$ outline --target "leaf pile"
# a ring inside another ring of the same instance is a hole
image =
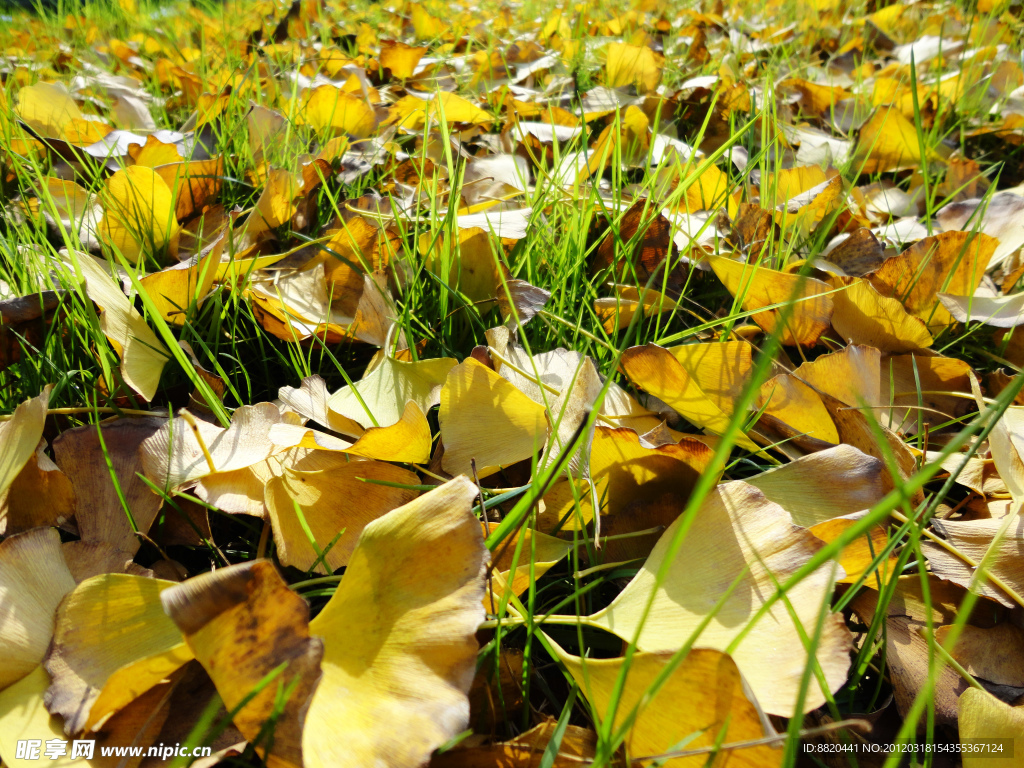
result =
[[[314,0],[150,7],[123,0],[58,17],[19,16],[4,25],[0,110],[0,397],[8,414],[0,423],[0,758],[12,766],[18,739],[95,738],[102,745],[209,744],[218,751],[204,763],[286,766],[812,765],[807,746],[837,765],[866,745],[1024,736],[1024,395],[1024,289],[1024,107],[1020,7],[1009,0],[857,6],[832,0],[690,8],[647,2],[536,8],[423,2],[348,7]],[[860,764],[883,764],[885,754],[862,751]]]

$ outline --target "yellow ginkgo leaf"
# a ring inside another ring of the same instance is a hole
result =
[[[390,107],[388,120],[401,129],[412,131],[422,130],[429,118],[432,126],[443,120],[446,124],[466,123],[476,125],[490,125],[495,121],[494,117],[461,96],[445,91],[440,91],[427,102],[415,96],[405,96]]]
[[[849,445],[837,446],[810,454],[778,467],[747,478],[745,482],[758,488],[768,500],[784,508],[798,526],[810,527],[830,519],[870,509],[884,497],[888,490],[882,479],[883,463]]]
[[[0,422],[0,498],[5,493],[34,454],[42,436],[47,414],[51,386],[47,386],[40,395],[19,404],[9,420]]]
[[[173,193],[162,177],[151,169],[141,166],[132,166],[115,173],[107,179],[105,193],[101,197],[104,208],[104,215],[98,230],[99,237],[109,246],[115,249],[134,265],[145,255],[155,256],[167,247],[172,256],[176,254],[179,230],[179,226],[176,218]]]
[[[177,627],[164,614],[160,599],[161,591],[173,586],[173,582],[125,574],[104,574],[86,580],[76,587],[58,609],[53,642],[43,663],[52,680],[46,696],[48,710],[64,717],[65,731],[70,735],[100,728],[108,718],[193,658]]]
[[[906,118],[898,108],[888,106],[878,108],[867,121],[861,126],[854,151],[853,168],[864,174],[893,171],[920,166],[922,159],[932,153],[922,150],[914,123]]]
[[[900,300],[908,312],[925,321],[929,326],[942,327],[952,324],[954,319],[938,299],[938,292],[972,296],[980,284],[992,256],[998,244],[998,240],[982,233],[951,231],[923,238],[898,255],[887,259],[870,277],[871,282],[880,293]]]
[[[652,344],[641,347],[634,347],[626,351],[621,358],[622,369],[636,385],[663,401],[690,422],[715,434],[724,434],[731,420],[731,414],[725,412],[701,388],[696,380],[690,376],[669,350]],[[749,450],[759,450],[752,440],[740,430],[736,439],[736,444]]]
[[[65,263],[72,275],[80,275],[85,280],[85,291],[89,298],[101,308],[100,325],[102,331],[121,358],[120,371],[125,383],[147,401],[152,400],[156,394],[163,369],[170,356],[169,352],[141,315],[104,268],[87,254],[70,253]]]
[[[746,312],[781,304],[779,308],[754,313],[750,318],[769,334],[779,330],[782,343],[788,345],[813,346],[830,324],[834,308],[828,285],[812,278],[789,274],[741,262],[722,256],[709,256],[709,261],[717,276]],[[784,328],[778,329],[784,309],[788,311],[788,319]]]
[[[613,720],[617,730],[635,709],[638,713],[624,741],[630,759],[663,754],[677,749],[690,750],[716,745],[763,739],[767,735],[758,708],[751,702],[737,664],[726,654],[710,648],[694,648],[675,668],[656,694],[646,699],[646,693],[674,657],[672,652],[639,652],[632,657]],[[556,657],[574,679],[603,722],[613,715],[609,710],[624,664],[623,658],[586,659],[569,654],[548,638],[547,645],[554,649]],[[757,768],[782,765],[783,751],[768,745],[756,745],[719,755],[710,765],[734,768]],[[708,766],[709,754],[699,754],[667,760],[663,764],[672,768]]]
[[[695,439],[683,438],[678,443],[653,447],[643,444],[635,431],[627,428],[613,428],[601,425],[596,427],[590,450],[590,476],[597,499],[603,502],[603,514],[613,519],[627,511],[633,505],[653,502],[668,492],[684,500],[701,476],[707,469],[713,455],[713,449]],[[562,527],[566,530],[573,530],[593,519],[592,495],[587,483],[582,483],[573,493],[572,480],[567,480],[555,485],[544,498],[546,508],[540,519],[551,526],[564,518],[579,504],[582,520],[571,514]],[[626,533],[629,528],[624,528],[616,533]]]
[[[634,286],[615,284],[616,297],[595,299],[594,309],[606,332],[611,333],[629,326],[635,314],[640,311],[644,317],[652,316],[673,310],[678,306],[672,298],[653,289],[645,290],[641,299],[641,291]]]
[[[359,437],[365,429],[357,422],[330,409],[329,405],[330,395],[325,381],[319,375],[303,379],[299,388],[284,386],[279,389],[278,397],[280,401],[304,418],[309,419],[335,432],[352,437]]]
[[[289,589],[271,562],[257,559],[201,575],[168,589],[161,596],[166,622],[173,622],[195,657],[207,671],[229,711],[236,709],[264,678],[283,664],[285,668],[234,715],[234,723],[246,738],[254,741],[272,712],[279,712],[269,756],[265,744],[260,750],[270,767],[302,767],[302,711],[317,683],[323,645],[320,639],[309,637],[309,607],[299,595]],[[277,708],[278,698],[284,690],[290,693],[282,709]]]
[[[451,358],[440,358],[406,362],[386,355],[377,366],[362,379],[334,393],[328,402],[329,410],[366,428],[391,426],[401,419],[409,402],[415,403],[423,415],[440,402],[441,388],[447,376],[458,361]]]
[[[694,646],[725,650],[753,620],[753,624],[731,655],[766,712],[792,717],[808,657],[799,633],[814,637],[821,611],[830,612],[823,617],[816,656],[831,692],[846,681],[851,637],[840,614],[831,614],[829,606],[833,575],[841,579],[843,570],[826,563],[787,591],[787,606],[777,602],[757,620],[754,616],[775,591],[775,584],[786,582],[822,545],[809,533],[793,525],[788,513],[749,484],[736,481],[717,486],[694,516],[681,548],[670,564],[666,580],[655,590],[655,575],[661,568],[679,521],[667,529],[638,574],[609,606],[583,621],[636,642],[641,650],[659,651],[675,649],[699,627],[709,611],[738,577],[739,584],[695,640]],[[817,685],[810,686],[803,704],[805,712],[812,710],[827,700]],[[790,611],[794,612],[803,629],[798,631]],[[654,590],[650,613],[646,608]]]
[[[362,97],[347,93],[332,85],[326,83],[309,93],[303,109],[300,113],[303,119],[319,132],[327,132],[359,138],[365,138],[373,132],[375,125],[375,113]]]
[[[27,532],[10,536],[0,543],[0,612],[4,617],[4,629],[0,645],[5,660],[0,672],[0,690],[32,672],[42,661],[53,635],[56,610],[64,596],[74,588],[75,583],[61,552],[59,533],[54,528],[38,528]]]
[[[781,374],[764,383],[760,389],[756,404],[759,409],[763,409],[763,414],[790,428],[791,432],[788,436],[804,435],[815,440],[833,444],[840,444],[839,434],[833,421],[819,394],[811,387],[796,377],[788,374]]]
[[[726,413],[733,412],[735,401],[741,394],[749,378],[753,365],[752,359],[753,347],[746,341],[722,341],[724,342],[688,344],[667,348],[704,393]]]
[[[112,130],[111,126],[85,117],[63,84],[43,81],[23,88],[18,92],[17,115],[21,120],[44,139],[60,139],[76,145],[88,145],[99,140]]]
[[[409,10],[416,38],[420,40],[428,41],[443,35],[448,29],[448,24],[428,12],[421,3],[410,3]]]
[[[282,420],[282,415],[272,403],[261,403],[254,406],[242,406],[234,412],[230,426],[226,429],[201,420],[194,420],[198,437],[185,417],[177,417],[144,441],[139,448],[144,474],[161,489],[177,490],[207,476],[218,474],[226,474],[251,467],[283,449],[270,439],[270,428]]]
[[[412,76],[419,61],[428,49],[424,47],[409,46],[404,43],[391,40],[383,40],[381,44],[381,49],[379,59],[381,67],[390,70],[392,77],[400,79],[405,79]]]
[[[897,353],[911,352],[930,347],[933,341],[926,325],[921,319],[910,314],[898,300],[881,295],[868,281],[861,278],[832,277],[831,282],[833,287],[843,289],[831,294],[835,309],[832,319],[833,328],[845,341],[874,347],[885,353]]]
[[[1010,747],[1024,739],[1024,709],[1010,705],[998,699],[987,691],[970,687],[957,699],[960,743],[977,745],[978,741],[1010,740]],[[963,768],[1011,768],[1019,763],[1019,756],[1009,754],[1009,749],[1002,756],[999,752],[972,751],[965,749],[963,755]]]
[[[929,541],[921,545],[934,573],[939,577],[973,590],[1013,608],[1015,601],[1002,587],[987,578],[975,584],[975,567],[962,560],[963,555],[979,563],[993,545],[996,535],[1005,525],[1009,526],[992,552],[987,574],[994,577],[1018,595],[1024,592],[1024,569],[1021,564],[1024,553],[1024,518],[1013,512],[1015,519],[1010,521],[998,518],[935,521],[935,529],[958,551],[957,555]]]
[[[519,596],[527,590],[532,580],[538,579],[565,557],[573,547],[572,542],[544,534],[529,528],[523,528],[517,533],[511,534],[509,541],[516,542],[504,548],[493,562],[490,583],[491,594],[484,597],[484,607],[490,613],[495,614],[507,590],[510,595]],[[487,523],[487,533],[493,532],[498,527],[499,523]],[[517,548],[520,555],[516,559]]]
[[[407,403],[401,418],[389,427],[369,427],[348,450],[350,454],[372,459],[402,463],[424,464],[429,461],[432,442],[432,436],[426,416],[415,401],[411,400]]]
[[[606,84],[611,87],[635,86],[639,94],[654,92],[661,80],[661,72],[664,65],[664,58],[648,47],[616,42],[608,46],[606,69]]]
[[[175,215],[180,222],[197,212],[201,212],[205,206],[214,200],[221,190],[224,174],[224,158],[213,158],[207,160],[169,163],[155,166],[153,170],[161,178],[172,192]]]
[[[483,618],[484,568],[488,558],[480,523],[471,509],[478,490],[464,477],[449,482],[369,524],[363,531],[337,592],[310,625],[310,633],[324,637],[322,676],[306,713],[302,747],[305,768],[334,768],[341,765],[404,768],[424,762],[434,749],[465,728],[469,718],[468,693],[476,667],[477,651],[476,630]]]
[[[817,390],[832,396],[844,404],[851,407],[878,406],[883,404],[883,397],[880,387],[881,373],[881,356],[876,348],[859,345],[850,345],[841,350],[820,356],[812,361],[803,363],[792,374]],[[888,392],[884,402],[889,403]]]
[[[369,522],[413,499],[418,492],[401,486],[416,486],[420,480],[408,470],[383,462],[352,460],[341,454],[314,455],[267,482],[265,501],[272,525],[279,558],[282,564],[324,572],[340,568],[347,564],[360,533]]]
[[[197,256],[141,278],[140,283],[149,295],[158,311],[165,320],[176,325],[183,325],[186,320],[188,307],[200,304],[210,292],[217,274],[216,261],[212,252],[202,257]]]
[[[481,477],[492,473],[502,466],[529,458],[544,447],[547,438],[548,424],[545,408],[522,392],[507,380],[473,358],[451,368],[440,392],[439,424],[445,451],[442,460],[443,469],[452,474],[471,474],[471,460],[475,460],[477,472]]]

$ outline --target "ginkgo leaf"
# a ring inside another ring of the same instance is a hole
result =
[[[797,434],[830,444],[837,444],[841,442],[837,428],[819,394],[811,387],[793,375],[781,374],[764,383],[760,389],[756,405],[766,415],[791,428]]]
[[[748,311],[770,306],[791,304],[785,326],[779,330],[783,309],[771,309],[753,314],[750,318],[768,333],[779,331],[782,344],[812,346],[829,326],[834,308],[829,286],[815,279],[781,272],[739,262],[723,256],[710,256],[709,261],[715,273],[744,309]]]
[[[848,445],[838,445],[747,478],[745,482],[758,488],[768,500],[779,505],[787,511],[798,526],[809,527],[830,519],[870,509],[884,497],[888,490],[881,479],[882,462]]]
[[[424,414],[440,402],[441,387],[457,361],[451,358],[439,358],[408,362],[386,356],[376,368],[362,379],[334,393],[328,401],[328,408],[330,412],[351,420],[365,428],[377,426],[388,427],[398,422],[405,411],[407,403],[414,402]]]
[[[140,283],[150,297],[156,309],[164,319],[175,325],[184,325],[187,318],[186,310],[194,304],[199,305],[211,291],[217,272],[213,255],[209,253],[204,257],[196,257],[171,266],[141,278]]]
[[[360,533],[369,522],[413,499],[418,491],[396,486],[416,486],[419,481],[415,474],[385,462],[351,460],[339,453],[301,460],[266,484],[265,498],[281,563],[307,570],[313,568],[320,572],[341,568],[347,564]],[[319,557],[329,547],[326,557]]]
[[[483,618],[483,574],[487,556],[480,525],[471,508],[478,489],[467,478],[457,478],[366,526],[336,593],[310,625],[310,633],[323,637],[322,677],[307,710],[302,744],[304,763],[308,768],[371,765],[404,767],[424,762],[434,749],[465,728],[469,715],[467,693],[476,667],[476,630]]]
[[[987,578],[979,582],[975,578],[975,567],[948,550],[932,542],[924,542],[922,547],[934,573],[938,576],[965,587],[975,589],[984,595],[1011,607],[1016,604],[1013,598],[1001,587]],[[972,520],[934,520],[933,527],[959,552],[979,564],[986,554],[1005,521],[999,518]],[[1018,518],[1011,522],[992,554],[986,573],[998,579],[1019,595],[1024,591],[1024,570],[1019,566],[1024,555],[1024,518],[1014,515]]]
[[[132,166],[114,174],[107,180],[105,193],[102,197],[105,213],[98,230],[99,235],[106,244],[115,249],[131,263],[136,263],[146,255],[153,256],[167,248],[172,256],[176,254],[179,228],[176,217],[172,191],[161,177],[151,169],[141,166]]]
[[[1024,735],[1024,710],[1001,701],[986,690],[969,688],[959,696],[957,707],[960,742],[966,746],[977,744],[977,740],[990,743],[998,739],[1008,739],[1012,745]],[[1018,759],[1007,752],[1004,757],[995,752],[979,751],[975,752],[965,748],[963,756],[963,768],[996,768],[1013,766]]]
[[[588,624],[606,629],[630,641],[635,637],[640,650],[659,651],[676,649],[695,630],[737,577],[740,583],[696,639],[695,646],[725,650],[775,591],[774,584],[784,582],[822,546],[813,536],[792,524],[789,514],[752,486],[738,481],[717,486],[694,517],[681,549],[669,567],[667,578],[655,591],[654,584],[679,521],[667,529],[638,574],[608,607],[585,619]],[[731,655],[760,703],[769,713],[792,716],[801,681],[808,658],[793,616],[777,602],[753,624]],[[842,569],[825,564],[787,591],[788,602],[807,636],[814,636],[821,610],[828,611],[833,576],[842,577]],[[823,616],[816,657],[831,691],[846,680],[851,639],[840,614]],[[825,696],[816,685],[807,690],[803,711],[810,711],[825,701]],[[645,610],[653,589],[653,602],[649,615]],[[641,615],[647,619],[639,628]]]
[[[287,406],[303,417],[311,420],[335,432],[357,438],[365,430],[359,423],[332,410],[328,404],[331,396],[323,379],[317,375],[303,379],[299,388],[284,386],[279,389],[278,398]]]
[[[464,98],[456,94],[445,91],[440,91],[428,101],[415,96],[406,96],[391,106],[389,113],[389,122],[393,123],[400,129],[408,131],[417,131],[422,129],[428,121],[435,126],[442,120],[448,124],[466,123],[478,125],[490,125],[495,119],[488,113]]]
[[[922,319],[931,326],[944,326],[952,323],[952,317],[937,299],[939,291],[960,295],[972,295],[980,283],[998,241],[984,234],[953,231],[924,238],[897,256],[887,259],[870,277],[872,283],[880,293],[899,299],[910,313]]]
[[[664,65],[664,59],[648,47],[615,42],[608,46],[606,69],[607,72],[606,83],[609,87],[635,86],[640,94],[655,91],[661,79],[661,71]]]
[[[973,296],[962,296],[939,292],[937,296],[942,304],[955,320],[962,323],[979,322],[996,327],[1009,328],[1024,324],[1024,293],[997,297]]]
[[[420,60],[427,51],[427,47],[419,47],[409,46],[404,43],[391,40],[383,40],[381,44],[381,49],[379,59],[381,68],[390,69],[392,77],[403,79],[409,78],[413,75]]]
[[[170,622],[211,677],[228,710],[235,711],[266,676],[282,665],[282,672],[234,714],[234,723],[247,739],[255,740],[284,690],[288,692],[277,718],[272,750],[260,749],[270,766],[302,766],[303,709],[317,683],[323,647],[322,639],[309,636],[309,607],[301,597],[289,589],[270,561],[256,560],[205,573],[161,593],[165,622]]]
[[[67,522],[75,513],[76,497],[70,480],[45,453],[46,441],[41,439],[35,452],[24,465],[6,491],[0,491],[0,534],[5,535],[26,531],[33,528],[60,525]],[[0,436],[0,444],[4,443]]]
[[[403,463],[425,464],[429,461],[432,442],[430,426],[425,415],[415,401],[410,400],[406,405],[401,418],[392,425],[385,427],[369,427],[346,452],[366,458]]]
[[[18,405],[10,419],[0,422],[0,497],[5,493],[35,453],[43,432],[46,418],[51,386],[46,386],[39,396],[30,399]]]
[[[951,655],[971,674],[996,684],[1024,688],[1024,631],[1007,620],[991,627],[981,627],[968,624],[963,625],[955,645],[950,650]],[[936,641],[945,644],[952,627],[945,626],[936,628]]]
[[[302,118],[320,132],[332,132],[349,135],[355,138],[365,138],[371,134],[375,126],[375,114],[371,107],[360,97],[345,92],[332,85],[322,85],[310,93],[301,112]]]
[[[920,145],[915,125],[894,107],[881,107],[860,127],[852,165],[861,173],[866,174],[892,171],[919,166],[924,158],[929,157],[932,153]]]
[[[104,574],[87,580],[76,587],[62,603],[57,613],[54,638],[44,663],[52,682],[45,696],[49,712],[63,715],[65,731],[70,735],[100,728],[110,716],[192,659],[192,655],[177,628],[163,613],[160,598],[161,591],[174,586],[174,582],[123,574]]]
[[[143,542],[135,533],[147,534],[162,505],[162,500],[139,477],[143,467],[139,454],[140,445],[167,423],[162,418],[124,418],[98,425],[88,425],[67,430],[56,438],[53,445],[56,462],[69,479],[79,504],[76,521],[81,539],[87,542],[105,542],[133,556]]]
[[[731,420],[731,414],[723,411],[716,402],[703,391],[696,380],[691,377],[670,351],[652,344],[641,347],[634,347],[623,353],[620,363],[624,372],[638,386],[664,402],[693,424],[716,434],[724,434]],[[741,447],[755,451],[759,448],[742,432],[737,432],[736,443]]]
[[[596,426],[590,450],[590,477],[595,489],[592,495],[586,483],[579,486],[574,494],[570,479],[555,485],[544,498],[546,508],[540,519],[553,526],[568,515],[563,529],[572,531],[593,519],[593,495],[603,503],[603,514],[611,518],[611,524],[615,526],[615,518],[637,504],[652,502],[669,492],[683,501],[710,464],[714,451],[706,445],[694,439],[684,438],[673,444],[652,447],[645,445],[633,429]],[[616,528],[616,534],[656,525],[652,523],[631,527],[627,524],[622,529]],[[578,504],[582,519],[570,514]]]
[[[868,280],[834,277],[831,282],[834,288],[842,288],[831,295],[835,308],[831,324],[844,341],[875,347],[882,352],[895,353],[910,352],[930,347],[933,341],[926,324],[920,318],[910,314],[898,300],[880,295]]]
[[[482,477],[496,471],[498,467],[526,459],[543,448],[547,438],[548,424],[545,408],[518,389],[510,382],[474,359],[470,358],[451,369],[440,393],[439,423],[445,450],[441,465],[451,474],[470,474],[471,460],[475,460],[478,475]]]
[[[507,590],[513,595],[520,596],[529,588],[531,581],[538,579],[566,556],[572,548],[572,542],[550,536],[529,528],[524,528],[519,532],[511,535],[516,544],[508,547],[493,561],[490,582],[490,595],[484,597],[484,608],[491,613],[495,613]],[[498,527],[498,523],[489,523],[487,527],[487,533],[491,533]],[[520,557],[516,559],[517,547],[520,551]]]
[[[753,367],[752,357],[753,347],[746,341],[722,341],[715,343],[703,343],[682,345],[667,348],[684,369],[697,383],[701,390],[726,413],[734,411],[734,402],[742,393]]]
[[[883,401],[880,385],[881,375],[881,356],[876,348],[858,345],[850,345],[839,351],[823,355],[812,361],[801,364],[792,374],[820,392],[825,392],[845,404],[853,407],[882,405]]]
[[[635,709],[639,712],[626,734],[625,745],[629,758],[634,759],[721,744],[759,740],[773,733],[768,731],[735,662],[726,654],[710,648],[694,648],[675,668],[655,694],[648,698],[646,693],[672,660],[673,652],[639,652],[632,657],[613,718],[609,708],[625,662],[622,658],[587,659],[569,654],[548,638],[557,659],[567,669],[603,722],[611,717],[617,729]],[[782,752],[768,745],[754,745],[729,752],[726,761],[714,760],[713,765],[760,767],[782,765]],[[675,767],[705,765],[709,758],[704,753],[688,757],[665,760],[664,765]]]
[[[64,596],[74,588],[75,583],[61,553],[59,533],[53,528],[40,528],[10,536],[0,542],[0,609],[4,618],[4,630],[0,645],[6,661],[0,671],[0,690],[32,672],[42,661],[53,635],[56,610]]]
[[[177,417],[141,443],[139,450],[145,475],[161,488],[177,490],[205,476],[220,473],[227,473],[246,468],[265,460],[282,449],[274,444],[269,435],[271,427],[282,420],[280,412],[272,403],[261,403],[253,406],[243,406],[234,412],[230,427],[225,429],[201,420],[195,420],[196,430],[202,439],[202,445],[186,419]]]
[[[86,295],[101,308],[100,325],[102,331],[121,358],[120,371],[124,382],[147,401],[152,400],[156,394],[163,369],[171,355],[159,338],[105,270],[90,255],[77,253],[69,256],[64,263],[72,274],[84,278]]]
[[[613,287],[617,296],[609,298],[600,298],[594,301],[595,312],[608,334],[628,327],[636,313],[640,312],[644,317],[653,316],[676,309],[677,304],[672,298],[652,289],[642,292],[633,286],[617,284]]]

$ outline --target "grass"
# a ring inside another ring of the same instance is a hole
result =
[[[655,122],[655,129],[674,122],[680,138],[707,151],[689,163],[667,198],[655,187],[658,173],[670,170],[667,161],[645,172],[623,167],[623,155],[649,156],[651,150],[612,142],[600,183],[560,187],[543,170],[522,203],[537,212],[525,237],[508,246],[492,238],[492,258],[507,267],[502,283],[515,278],[552,291],[551,300],[519,337],[531,354],[563,347],[590,356],[607,382],[627,383],[618,372],[620,354],[631,345],[688,343],[747,326],[750,316],[709,271],[688,269],[677,309],[633,322],[622,332],[607,333],[593,307],[610,280],[667,292],[671,265],[662,264],[647,277],[628,256],[642,242],[660,209],[677,206],[709,167],[725,172],[728,194],[750,188],[773,200],[779,172],[793,159],[775,125],[790,118],[772,90],[749,94],[749,108],[732,110],[724,126],[714,97]],[[146,407],[116,376],[120,360],[101,330],[99,314],[72,278],[48,270],[60,248],[84,249],[76,233],[31,214],[14,214],[19,202],[38,197],[40,210],[55,214],[58,206],[42,180],[56,170],[51,161],[6,150],[1,202],[10,213],[0,224],[0,286],[13,297],[60,290],[60,306],[42,339],[23,339],[21,361],[0,371],[0,410],[7,412],[51,383],[55,430],[98,421],[109,414]],[[223,284],[200,302],[184,308],[184,324],[176,328],[159,319],[137,276],[165,265],[159,252],[135,269],[120,259],[136,296],[135,305],[174,353],[151,409],[168,412],[190,405],[193,389],[223,423],[237,406],[276,399],[279,388],[320,374],[331,391],[360,378],[376,349],[360,344],[292,343],[266,331],[241,291]],[[615,761],[635,712],[620,723],[590,708],[568,675],[561,673],[543,631],[569,651],[610,658],[623,650],[613,637],[575,622],[610,603],[639,563],[606,564],[591,535],[576,532],[569,559],[534,581],[523,598],[505,594],[480,653],[480,671],[498,675],[508,650],[522,652],[524,667],[518,682],[528,706],[497,721],[498,736],[509,737],[527,728],[538,712],[557,718],[557,736],[540,764],[551,766],[566,724],[596,725],[598,765]],[[440,167],[457,189],[466,165],[452,149],[448,127],[440,123],[440,152],[411,135],[394,137],[427,191],[421,217],[395,220],[399,233],[389,264],[405,270],[396,297],[399,330],[415,342],[413,356],[466,358],[502,318],[496,303],[471,300],[452,280],[458,196],[445,193]],[[4,34],[11,37],[31,23],[39,37],[64,40],[74,55],[103,64],[90,50],[94,28],[104,37],[128,40],[141,33],[166,42],[182,35],[166,25],[191,24],[197,77],[206,82],[234,81],[220,117],[201,133],[207,154],[225,159],[220,202],[248,213],[261,194],[246,122],[251,100],[277,107],[257,84],[259,68],[178,4],[146,5],[134,14],[101,2],[13,19]],[[865,517],[818,553],[772,597],[783,604],[792,586],[877,523],[887,523],[887,542],[864,581],[894,553],[902,573],[920,575],[929,601],[921,539],[940,504],[956,505],[964,491],[940,477],[934,460],[903,479]],[[920,155],[959,153],[976,160],[990,183],[985,199],[1019,180],[1024,148],[973,135],[970,129],[987,121],[980,87],[970,86],[953,101],[921,104],[918,91],[934,75],[910,63],[913,123]],[[687,504],[669,550],[678,553],[699,507],[724,470],[728,478],[743,479],[771,467],[775,460],[733,446],[775,361],[789,368],[817,353],[781,346],[775,335],[760,339],[754,373],[715,452],[712,471],[705,473]],[[523,538],[510,538],[535,512],[537,501],[586,435],[584,427],[550,467],[519,467],[493,477],[481,494],[502,520],[487,542],[494,553],[511,546],[516,562],[534,563]],[[872,710],[891,690],[885,671],[885,622],[877,620],[862,630],[849,682],[834,695],[825,687],[827,715],[838,722]],[[213,538],[207,547],[169,547],[169,554],[193,572],[274,552],[260,522],[210,509]],[[392,167],[386,163],[344,185],[331,179],[319,188],[304,231],[278,231],[281,250],[307,247],[355,199],[391,186]],[[841,210],[806,236],[766,242],[762,263],[777,268],[806,259],[800,273],[809,277]],[[1006,349],[988,350],[977,326],[952,326],[936,338],[934,348],[985,373],[999,367]],[[949,424],[942,455],[974,450],[1022,385],[1019,378],[985,410]],[[798,42],[773,48],[754,59],[756,72],[742,75],[764,86],[817,65]],[[897,174],[898,188],[923,187],[925,223],[960,190],[941,187],[941,163],[924,163],[919,176]],[[930,693],[940,670],[936,664],[899,731],[901,740],[938,739]],[[720,62],[690,63],[675,39],[662,77],[670,93],[691,78],[717,73]],[[275,166],[292,167],[314,137],[289,114],[289,133],[268,157]],[[338,579],[287,569],[287,579],[317,610],[333,592]],[[571,61],[572,107],[604,77],[599,62],[582,52]],[[247,3],[195,5],[226,29],[240,22],[269,34],[274,26],[242,12]],[[814,723],[779,719],[786,765],[807,764],[799,743]],[[618,232],[630,199],[649,194],[663,198],[645,212],[644,223],[630,239]],[[169,98],[153,104],[158,126],[183,126],[191,110]],[[893,174],[865,174],[853,152],[835,167],[848,183],[863,185]],[[590,267],[607,225],[616,241],[616,263],[595,274]],[[216,373],[226,385],[221,402],[175,341],[189,342],[201,366]],[[295,64],[284,40],[262,57],[260,65],[287,73]],[[553,166],[594,139],[599,127],[556,149]],[[944,649],[931,639],[935,659],[945,658],[970,610],[965,604]],[[386,23],[385,9],[369,4],[358,12],[371,29]],[[697,635],[684,641],[650,693],[684,660]],[[824,39],[838,51],[860,32],[852,26]],[[780,3],[778,18],[805,21],[810,17],[794,3]],[[431,272],[417,247],[423,237],[440,248]],[[610,710],[620,701],[635,644],[625,644],[626,663]],[[860,584],[834,598],[832,609],[846,611]],[[803,677],[804,694],[823,678],[811,664]],[[549,8],[532,2],[518,12],[525,18],[546,15]],[[98,193],[103,179],[87,171],[77,182]],[[742,169],[727,159],[730,149],[744,150],[749,160]],[[353,42],[333,40],[323,26],[320,43],[343,50]],[[503,52],[495,39],[483,38],[480,50],[489,56]],[[596,122],[620,130],[626,110]],[[16,98],[20,74],[4,84],[9,104]],[[924,450],[929,431],[919,430],[906,441]],[[879,617],[894,591],[880,582]],[[821,626],[803,639],[813,658]],[[138,561],[155,561],[160,553],[146,544]],[[168,95],[152,72],[146,90]],[[484,93],[494,113],[500,114],[498,93]],[[573,34],[585,36],[585,21],[578,15]],[[989,16],[970,15],[973,24],[990,23]],[[178,499],[169,499],[164,514],[172,514]],[[504,614],[510,604],[522,618]],[[299,88],[282,78],[280,88]]]

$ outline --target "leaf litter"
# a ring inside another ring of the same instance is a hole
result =
[[[1020,7],[1014,0],[855,6],[841,3],[563,6],[237,2],[163,6],[120,0],[5,19],[0,97],[0,537],[0,646],[0,759],[13,767],[19,738],[94,738],[102,745],[212,744],[208,764],[315,766],[807,765],[814,749],[831,765],[884,764],[881,745],[1024,737],[1022,384],[1024,303],[1024,107]],[[933,750],[914,764],[955,765],[959,759]]]

